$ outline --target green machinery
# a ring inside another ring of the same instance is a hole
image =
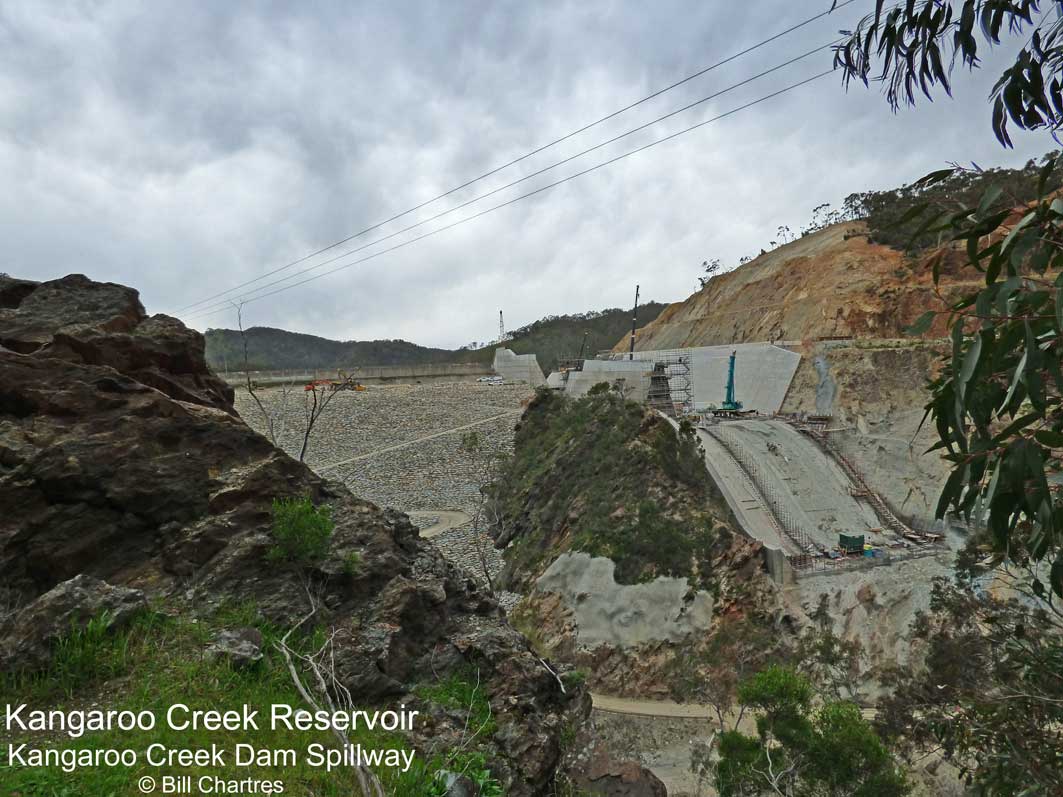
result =
[[[729,359],[728,374],[725,399],[721,406],[721,410],[736,412],[742,410],[743,404],[735,399],[735,384],[734,380],[736,356],[736,351],[732,351]]]

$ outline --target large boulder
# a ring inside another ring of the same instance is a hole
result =
[[[102,630],[110,632],[125,626],[133,617],[148,608],[142,591],[113,585],[83,574],[57,585],[20,610],[12,613],[0,625],[0,671],[10,672],[45,668],[51,658],[55,643],[73,632],[83,631],[90,622],[102,623]]]
[[[72,276],[42,284],[0,278],[0,574],[0,602],[35,606],[63,582],[108,584],[201,612],[230,602],[252,602],[276,626],[294,625],[307,614],[308,586],[319,606],[315,622],[332,626],[339,679],[361,705],[416,701],[415,684],[474,666],[498,724],[496,737],[485,742],[489,765],[512,797],[545,794],[559,763],[562,728],[589,711],[580,694],[565,694],[522,636],[507,625],[497,602],[423,540],[405,515],[357,499],[342,484],[325,481],[248,427],[232,409],[232,392],[204,365],[202,336],[165,316],[146,317],[134,290]],[[272,499],[300,496],[330,505],[335,528],[326,557],[300,574],[269,559]],[[423,749],[463,734],[463,722],[425,709],[429,718],[413,742]],[[24,648],[16,629],[0,641],[5,650]],[[101,603],[87,599],[79,610],[96,611]],[[362,563],[353,573],[345,564],[353,555]],[[37,666],[41,657],[26,658],[25,666]]]
[[[110,367],[181,401],[215,407],[233,414],[233,389],[210,371],[205,360],[203,335],[187,328],[177,319],[163,315],[147,316],[136,290],[112,283],[98,283],[76,274],[56,280],[40,283],[0,276],[0,347],[24,354],[37,352],[49,357]]]
[[[637,763],[630,761],[619,761],[601,751],[596,751],[585,764],[583,769],[573,778],[575,784],[585,794],[597,797],[667,797],[667,789],[661,780],[649,770]]]

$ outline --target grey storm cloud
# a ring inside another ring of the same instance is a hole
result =
[[[4,243],[0,271],[40,280],[74,272],[137,286],[149,311],[176,313],[198,328],[235,325],[232,307],[208,316],[179,309],[250,280],[427,200],[829,7],[831,2],[579,2],[49,3],[9,0],[0,6],[0,228]],[[377,258],[243,306],[244,324],[276,326],[338,338],[405,338],[427,345],[453,346],[493,337],[501,308],[511,328],[549,314],[629,305],[636,282],[646,297],[675,302],[692,292],[701,261],[719,256],[728,266],[768,244],[781,224],[797,230],[820,202],[839,203],[849,193],[907,182],[950,161],[1013,166],[1055,147],[1045,133],[1020,135],[1014,151],[1001,150],[989,130],[987,95],[1010,50],[986,55],[982,71],[955,74],[955,95],[892,114],[876,88],[844,90],[833,75],[543,193]],[[223,298],[233,298],[434,215],[834,39],[874,5],[858,0],[829,16],[400,220]],[[313,276],[490,207],[829,68],[832,55],[827,50],[503,192],[306,275]]]

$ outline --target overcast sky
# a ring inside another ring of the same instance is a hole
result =
[[[137,287],[149,312],[175,313],[197,328],[235,326],[234,311],[198,317],[178,309],[240,284],[412,207],[830,7],[829,0],[550,2],[55,2],[7,0],[0,5],[0,271],[40,280],[76,272]],[[494,338],[500,308],[510,330],[546,315],[630,305],[637,282],[645,299],[680,301],[693,291],[701,262],[719,256],[727,266],[767,245],[780,225],[801,228],[813,207],[857,191],[895,186],[954,161],[1015,166],[1054,147],[1047,134],[1013,132],[1016,150],[1003,150],[990,133],[987,92],[1006,61],[988,52],[983,71],[955,74],[954,95],[892,115],[877,88],[843,90],[836,74],[458,227],[297,288],[244,305],[244,324],[274,326],[341,339],[403,338],[427,345],[452,346]],[[873,0],[857,3],[396,222],[232,294],[236,296],[401,229],[821,45],[873,7]],[[658,125],[400,236],[309,273],[304,279],[445,225],[829,68],[832,55],[824,51]]]

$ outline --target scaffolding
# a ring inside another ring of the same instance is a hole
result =
[[[635,359],[654,363],[650,375],[650,385],[646,402],[652,407],[672,417],[682,417],[694,413],[693,366],[690,352],[678,350],[667,352],[657,352],[651,357],[641,356],[635,351]]]

